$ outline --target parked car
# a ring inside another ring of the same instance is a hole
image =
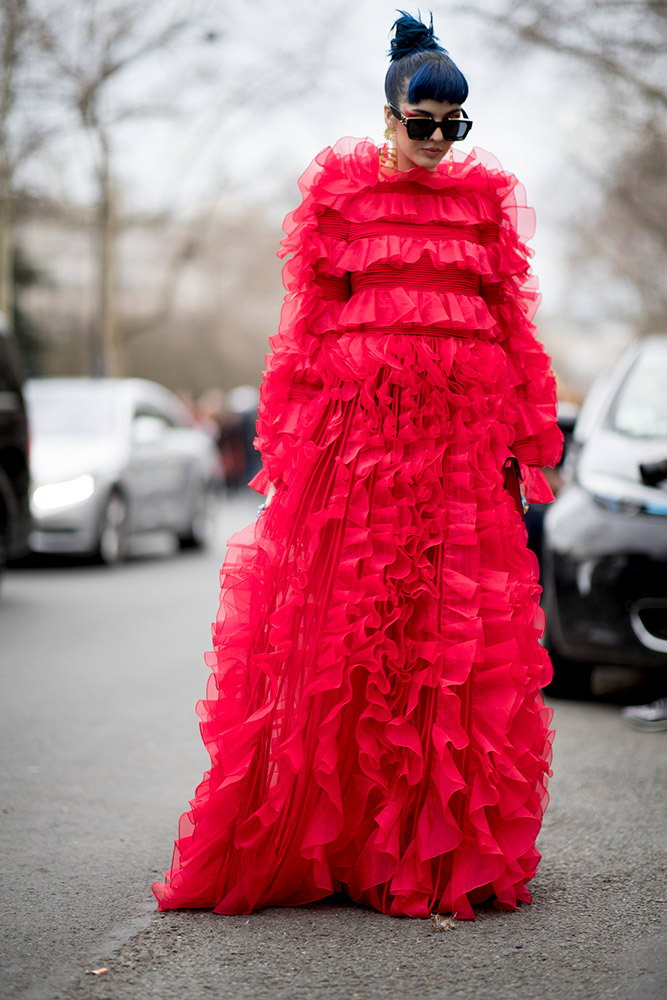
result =
[[[592,667],[596,664],[633,666],[644,669],[667,669],[667,335],[642,339],[626,353],[610,375],[600,380],[589,393],[576,424],[565,470],[566,484],[545,516],[543,547],[544,604],[547,618],[546,642],[554,664],[554,691],[582,693],[589,689]]]
[[[561,471],[567,456],[579,410],[578,404],[568,401],[559,401],[557,415],[558,425],[563,434],[563,448],[561,457],[554,468],[545,470],[550,486],[556,495],[561,484]],[[541,578],[542,550],[544,518],[549,505],[532,502],[528,510],[525,519],[526,528],[528,533],[528,546],[535,552],[540,568],[540,580]]]
[[[209,437],[195,427],[187,409],[176,396],[158,384],[141,379],[83,378],[57,378],[29,381],[25,390],[32,432],[31,463],[31,505],[34,522],[29,544],[36,553],[65,553],[97,556],[103,563],[116,563],[125,557],[129,536],[157,530],[173,531],[182,546],[200,547],[206,543],[216,451]]]
[[[23,391],[23,369],[15,341],[0,322],[0,576],[8,560],[20,557],[27,551],[30,526],[28,456],[28,429]]]

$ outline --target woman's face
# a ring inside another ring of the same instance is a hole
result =
[[[409,138],[404,124],[393,115],[390,106],[385,104],[385,123],[395,130],[395,145],[397,157],[396,165],[398,170],[407,170],[417,166],[431,170],[435,169],[452,146],[453,142],[444,140],[441,130],[437,128],[428,140],[413,140]],[[461,105],[427,99],[415,104],[410,104],[402,100],[398,108],[406,117],[416,116],[432,118],[439,121],[446,117],[453,118],[461,118]]]

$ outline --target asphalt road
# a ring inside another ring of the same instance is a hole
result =
[[[389,918],[339,899],[300,909],[272,909],[247,917],[222,917],[203,912],[157,914],[149,886],[168,865],[177,821],[206,764],[193,707],[207,680],[202,653],[209,648],[209,624],[217,610],[217,581],[226,535],[252,518],[257,502],[245,496],[225,504],[215,546],[208,554],[173,555],[166,539],[153,539],[136,558],[116,570],[69,564],[15,569],[7,575],[0,605],[2,848],[2,907],[0,917],[0,996],[29,1000],[117,1000],[216,997],[238,1000],[325,1000],[432,997],[459,1000],[558,1000],[650,1000],[667,996],[665,944],[667,888],[666,804],[667,734],[640,734],[623,726],[617,705],[645,692],[621,691],[600,674],[597,699],[588,703],[554,702],[556,737],[552,800],[539,842],[545,860],[533,885],[534,903],[510,914],[482,908],[474,922],[448,922],[439,930],[429,921]]]

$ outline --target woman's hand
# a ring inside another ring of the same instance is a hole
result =
[[[270,483],[269,488],[267,492],[265,501],[264,505],[264,509],[268,508],[272,500],[275,495],[277,488],[274,483]]]

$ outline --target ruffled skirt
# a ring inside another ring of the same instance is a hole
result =
[[[263,906],[303,904],[340,892],[389,914],[422,917],[436,911],[472,918],[472,904],[489,899],[505,909],[531,899],[527,886],[540,860],[535,844],[546,803],[552,733],[540,690],[549,680],[549,661],[539,642],[542,625],[534,555],[526,549],[525,526],[503,486],[501,470],[511,436],[503,403],[505,356],[493,343],[464,337],[352,334],[325,338],[308,384],[289,386],[284,426],[285,473],[274,500],[256,522],[232,537],[225,560],[208,689],[197,710],[212,763],[181,822],[171,871],[153,887],[161,908],[206,907],[221,913],[246,913]]]

